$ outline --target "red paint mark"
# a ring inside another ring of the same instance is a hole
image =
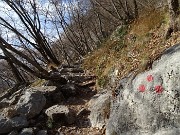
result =
[[[146,88],[145,89],[145,85],[141,84],[138,89],[140,92],[144,92]]]
[[[161,85],[157,85],[156,87],[155,85],[155,89],[156,93],[161,94],[163,91],[163,87]]]
[[[147,78],[148,83],[149,82],[153,81],[153,79],[154,79],[152,75],[148,75]]]

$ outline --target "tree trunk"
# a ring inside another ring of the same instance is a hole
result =
[[[167,40],[170,36],[172,32],[174,32],[178,31],[178,28],[176,18],[178,17],[179,13],[179,1],[177,0],[168,0],[168,4],[169,10],[170,20],[169,27],[166,34],[166,38]]]
[[[9,65],[10,66],[14,76],[16,79],[16,83],[19,84],[24,84],[26,81],[19,71],[14,65],[12,61],[9,59],[7,59],[7,61]]]

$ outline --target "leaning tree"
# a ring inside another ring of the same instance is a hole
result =
[[[41,21],[42,17],[40,17],[39,10],[39,6],[36,0],[22,0],[24,1],[18,0],[14,1],[10,0],[3,0],[4,4],[7,6],[9,11],[18,18],[18,24],[14,21],[12,16],[7,14],[6,16],[2,15],[0,15],[0,23],[1,29],[8,31],[11,34],[16,35],[12,38],[14,39],[13,41],[8,39],[5,35],[1,34],[0,37],[0,48],[3,52],[4,56],[1,56],[0,59],[3,59],[7,61],[12,69],[13,72],[18,81],[20,81],[24,80],[17,68],[18,67],[22,68],[28,72],[39,78],[46,79],[51,79],[51,78],[47,70],[43,65],[47,64],[48,63],[52,63],[56,65],[57,65],[61,64],[52,51],[50,43],[47,40],[45,36],[42,32],[42,23]],[[24,53],[24,50],[26,50],[26,53]]]

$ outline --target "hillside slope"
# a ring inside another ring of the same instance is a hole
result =
[[[97,77],[97,88],[103,88],[107,86],[111,86],[113,90],[116,86],[118,81],[123,78],[127,76],[132,71],[136,73],[144,71],[150,69],[153,61],[159,58],[164,50],[169,47],[175,44],[180,42],[180,37],[178,36],[180,32],[173,33],[167,41],[165,38],[165,34],[168,27],[169,20],[167,11],[161,10],[155,11],[148,11],[148,13],[142,16],[138,19],[128,26],[121,26],[117,28],[115,32],[111,36],[111,37],[102,44],[99,49],[92,53],[87,56],[84,62],[84,68],[89,70],[93,72]]]

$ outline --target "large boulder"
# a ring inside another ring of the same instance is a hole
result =
[[[106,135],[180,135],[180,59],[179,61],[180,55],[180,46],[179,44],[172,47],[163,53],[160,60],[155,62],[154,63],[151,70],[147,71],[136,76],[135,78],[133,77],[126,81],[126,85],[123,84],[124,87],[119,87],[118,94],[112,105],[110,117],[106,127]]]
[[[38,91],[32,91],[28,90],[24,93],[25,94],[21,96],[18,102],[15,106],[15,110],[17,113],[18,114],[22,114],[26,116],[27,118],[31,118],[39,114],[44,107],[46,103],[46,99],[42,93]]]
[[[89,106],[90,114],[88,118],[90,119],[90,125],[93,127],[100,128],[100,129],[104,127],[106,124],[107,120],[109,116],[111,99],[110,96],[111,98],[111,93],[107,91],[104,91],[100,93],[93,96],[91,100],[89,102]]]

